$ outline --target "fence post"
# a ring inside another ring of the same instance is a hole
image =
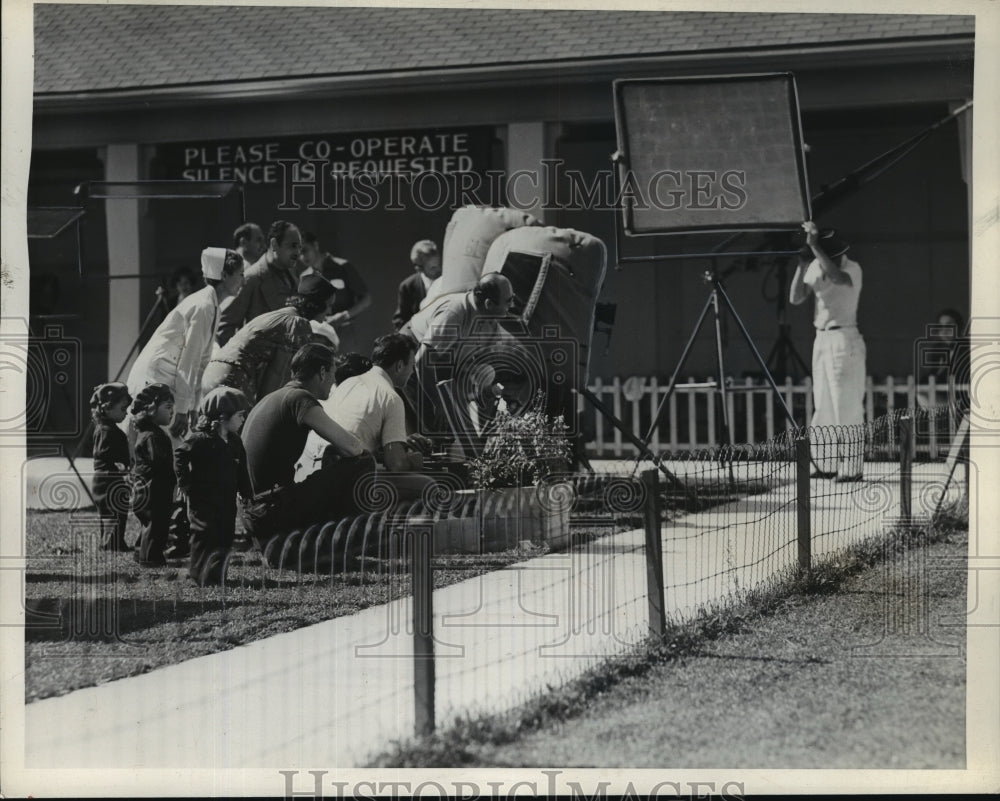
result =
[[[912,468],[914,439],[913,434],[913,418],[910,410],[905,410],[899,418],[899,430],[898,434],[900,457],[900,514],[902,525],[909,527],[912,517]]]
[[[413,646],[414,665],[415,730],[418,737],[432,733],[435,727],[434,697],[435,685],[435,670],[433,640],[433,611],[432,602],[433,580],[431,561],[433,547],[433,528],[429,526],[420,526],[409,529],[412,564],[412,599],[414,638]]]
[[[796,476],[798,562],[800,569],[807,571],[811,569],[811,510],[810,487],[811,456],[808,429],[801,429],[795,439]]]
[[[661,534],[659,488],[659,474],[657,470],[646,470],[640,475],[645,492],[644,514],[646,567],[649,622],[649,633],[651,637],[659,639],[663,637],[666,628]]]

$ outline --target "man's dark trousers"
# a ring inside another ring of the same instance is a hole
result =
[[[276,564],[281,551],[280,542],[295,530],[304,530],[315,524],[321,524],[358,513],[358,508],[355,499],[355,485],[358,479],[374,470],[374,460],[369,454],[362,456],[325,460],[321,468],[310,475],[302,482],[294,483],[268,495],[251,500],[244,506],[244,526],[259,549],[264,552],[270,540],[278,535],[279,541],[269,554],[272,563]]]

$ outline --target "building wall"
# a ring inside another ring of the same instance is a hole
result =
[[[504,160],[493,126],[399,131],[363,131],[337,136],[316,129],[295,137],[266,137],[259,139],[198,140],[177,145],[160,145],[151,164],[153,178],[175,180],[192,176],[207,180],[248,178],[245,188],[245,217],[265,229],[276,219],[288,220],[317,235],[324,250],[352,261],[371,291],[373,305],[342,331],[342,349],[369,352],[374,338],[393,330],[391,323],[398,284],[412,273],[408,252],[415,241],[429,238],[441,245],[445,228],[458,198],[458,167],[467,167],[480,176],[492,169],[503,170]],[[200,250],[207,245],[231,246],[231,234],[243,215],[236,194],[225,201],[155,201],[152,209],[157,247],[152,269],[165,275],[182,264],[197,268]],[[316,180],[314,171],[301,168],[303,158],[321,157],[344,169],[344,175],[368,168],[405,168],[414,162],[421,166],[433,164],[443,178],[414,182],[401,180],[353,184],[346,180]]]
[[[685,66],[651,58],[623,66],[595,64],[580,70],[547,69],[530,76],[491,74],[387,86],[374,79],[299,95],[262,92],[223,98],[225,87],[183,101],[156,97],[131,105],[97,98],[36,105],[32,185],[65,196],[77,182],[95,178],[92,161],[69,158],[57,190],[39,165],[69,148],[132,148],[137,155],[134,179],[163,177],[162,158],[188,142],[213,143],[280,137],[305,139],[395,131],[486,128],[495,136],[484,166],[509,171],[536,164],[540,153],[579,167],[586,175],[607,167],[614,143],[610,82],[615,78],[732,71],[793,70],[797,79],[805,138],[812,148],[809,169],[813,192],[948,113],[948,103],[971,97],[971,51],[960,45],[956,53],[895,50],[855,57],[802,53],[782,55],[712,55]],[[962,183],[955,125],[937,132],[885,175],[819,223],[840,228],[851,239],[866,276],[860,318],[869,346],[869,370],[877,374],[909,372],[912,343],[939,306],[969,307],[966,189]],[[157,283],[181,264],[195,265],[202,246],[226,244],[241,212],[232,204],[195,201],[154,201],[137,204],[127,236],[116,218],[104,226],[116,243],[104,273],[143,274],[143,280],[112,280],[87,301],[88,326],[105,329],[100,337],[88,328],[88,348],[106,348],[107,360],[99,370],[90,358],[86,383],[107,379],[138,334],[138,323],[153,305]],[[591,374],[604,376],[639,374],[669,375],[705,301],[704,263],[635,264],[615,272],[613,212],[544,208],[547,186],[526,199],[547,223],[575,227],[601,237],[609,246],[611,262],[602,300],[618,303],[618,320],[607,353],[604,336],[595,337]],[[318,231],[326,248],[357,263],[369,281],[375,299],[350,346],[361,349],[388,326],[398,282],[409,273],[408,250],[414,240],[427,237],[441,241],[451,210],[388,212],[318,212],[278,210],[272,196],[251,185],[247,191],[247,217],[264,225],[281,216]],[[728,292],[761,351],[766,355],[776,338],[775,277],[768,264],[748,265],[731,261],[719,263]],[[757,370],[733,323],[725,323],[727,372],[737,375]],[[714,344],[708,328],[693,348],[685,373],[702,376],[714,369]],[[789,314],[795,345],[808,362],[811,337],[809,310],[795,307]],[[118,307],[134,309],[125,321],[106,317],[113,298]],[[636,244],[637,255],[660,252],[656,241]],[[91,210],[87,225],[93,228],[103,211]],[[137,229],[140,243],[120,247]]]

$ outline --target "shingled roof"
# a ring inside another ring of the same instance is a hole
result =
[[[550,62],[630,56],[863,43],[972,36],[974,17],[934,15],[869,15],[627,11],[410,8],[86,5],[35,5],[35,91],[38,95],[171,87],[249,81]]]

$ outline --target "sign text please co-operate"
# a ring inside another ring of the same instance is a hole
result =
[[[316,164],[322,162],[330,174],[351,177],[364,173],[383,175],[435,172],[444,175],[488,170],[492,135],[491,128],[441,131],[383,133],[272,139],[261,141],[244,141],[193,143],[160,146],[158,157],[158,173],[161,178],[207,181],[236,181],[252,185],[277,185],[285,179],[280,162],[295,161],[293,180],[311,181]]]

